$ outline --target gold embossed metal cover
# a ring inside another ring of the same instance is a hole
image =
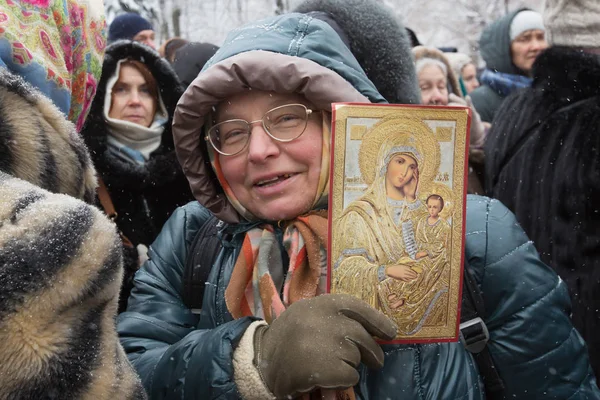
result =
[[[441,107],[336,103],[333,112],[333,137],[330,204],[329,279],[330,292],[351,294],[367,302],[390,317],[398,327],[398,336],[394,342],[411,343],[457,341],[458,333],[462,279],[469,111],[462,107]]]

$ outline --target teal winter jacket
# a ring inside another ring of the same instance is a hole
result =
[[[506,383],[506,399],[600,399],[600,392],[592,375],[585,344],[569,320],[570,301],[565,284],[550,268],[541,262],[533,245],[517,223],[511,212],[498,201],[469,195],[467,206],[466,257],[483,292],[487,314],[485,318],[491,336],[489,347],[496,366]],[[194,315],[182,302],[182,277],[190,244],[209,212],[195,201],[176,211],[150,249],[150,259],[138,273],[127,311],[119,316],[118,329],[123,344],[151,399],[239,399],[233,376],[232,353],[252,318],[233,320],[226,307],[224,295],[248,223],[230,227],[232,235],[216,258],[207,285],[201,315]],[[445,399],[485,399],[484,392],[474,359],[461,343],[415,345],[385,345],[385,366],[378,371],[362,368],[356,391],[358,399]]]

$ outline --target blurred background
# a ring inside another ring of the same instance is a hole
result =
[[[303,0],[104,0],[108,24],[118,14],[125,11],[137,12],[153,22],[156,32],[156,41],[158,45],[171,37],[177,36],[194,41],[207,42],[220,45],[229,31],[250,21],[290,11]],[[544,0],[379,0],[392,9],[405,26],[415,31],[421,43],[429,46],[444,47],[455,47],[458,51],[470,54],[479,64],[478,47],[478,39],[483,28],[492,21],[509,11],[525,6],[540,12]]]

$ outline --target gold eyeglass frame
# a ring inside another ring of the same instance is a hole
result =
[[[220,122],[210,127],[205,136],[205,140],[208,141],[215,151],[224,156],[231,156],[236,155],[244,151],[248,147],[250,140],[250,136],[243,147],[238,151],[234,153],[225,153],[218,149],[211,139],[210,134],[215,128],[226,123],[237,122],[242,122],[248,125],[250,135],[252,131],[252,125],[261,122],[263,128],[268,135],[274,140],[285,143],[295,140],[301,136],[306,130],[309,118],[313,111],[303,104],[297,103],[287,104],[276,107],[267,111],[262,118],[257,120],[248,122],[248,121],[241,119],[233,119]],[[264,120],[266,115],[272,112],[285,107],[289,107],[292,106],[300,106],[304,108],[306,113],[305,126],[299,134],[293,138],[289,139],[281,139],[274,136],[273,135],[266,126]]]

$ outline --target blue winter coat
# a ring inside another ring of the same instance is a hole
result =
[[[491,335],[489,347],[497,367],[506,384],[507,399],[599,399],[600,394],[590,368],[585,344],[569,320],[570,301],[565,284],[551,269],[541,262],[533,245],[521,229],[510,211],[497,201],[469,195],[467,209],[466,257],[484,294],[487,324]],[[233,227],[234,234],[218,255],[210,275],[200,316],[193,314],[182,302],[182,276],[189,248],[199,228],[210,214],[199,203],[190,203],[175,212],[149,251],[150,259],[138,273],[127,311],[119,316],[118,329],[122,343],[152,399],[239,399],[233,376],[232,353],[252,318],[233,320],[226,307],[224,295],[247,224]],[[460,342],[422,345],[385,345],[384,350],[386,355],[383,369],[375,371],[362,368],[356,391],[359,399],[484,399],[484,392],[474,360]]]

